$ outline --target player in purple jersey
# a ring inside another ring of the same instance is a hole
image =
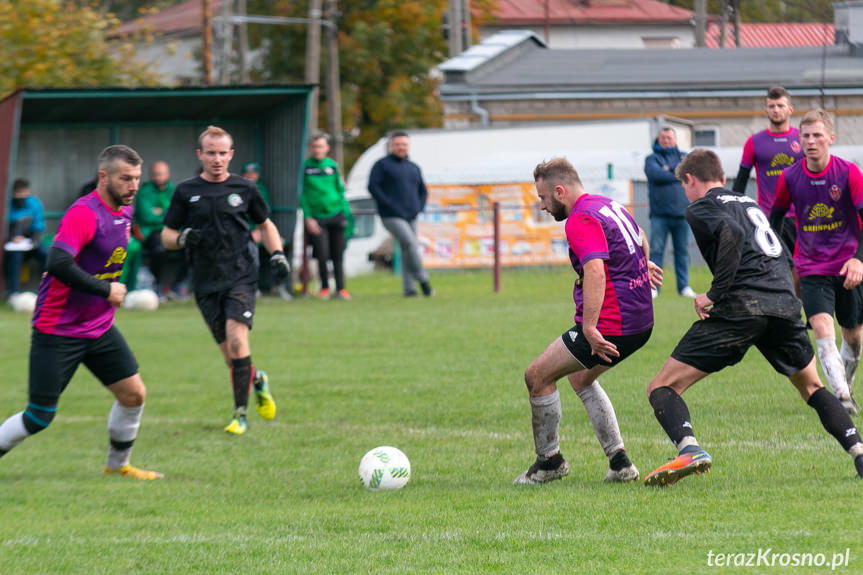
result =
[[[790,125],[790,121],[793,111],[790,96],[786,89],[780,86],[775,86],[768,89],[765,109],[769,124],[768,128],[749,137],[745,143],[739,171],[735,181],[734,192],[744,194],[751,170],[755,166],[758,204],[768,217],[773,206],[778,178],[784,169],[798,161],[804,156],[800,142],[798,129]],[[786,215],[787,219],[782,227],[780,236],[789,254],[793,254],[795,245],[796,230],[793,207]]]
[[[59,397],[82,362],[116,398],[108,418],[109,445],[105,473],[146,480],[162,478],[162,474],[132,467],[129,462],[132,446],[139,428],[146,392],[135,358],[119,331],[113,325],[114,309],[122,304],[127,288],[117,280],[121,274],[131,227],[132,205],[140,180],[142,159],[134,150],[124,145],[107,147],[100,155],[97,188],[74,203],[63,217],[48,256],[47,271],[42,280],[33,319],[29,371],[29,401],[26,409],[8,418],[0,427],[0,457],[28,437],[47,428],[55,417]]]
[[[831,117],[824,110],[813,110],[805,115],[800,125],[801,141],[807,158],[784,170],[778,181],[776,198],[771,215],[771,223],[775,229],[782,225],[782,217],[792,205],[797,213],[797,247],[794,258],[800,281],[800,293],[805,313],[815,335],[818,356],[830,386],[850,414],[857,415],[859,409],[851,394],[851,386],[860,359],[863,334],[863,250],[860,218],[863,214],[863,177],[858,166],[830,154],[829,148],[835,139]],[[835,342],[834,313],[842,331],[842,348],[838,350]]]
[[[752,198],[724,189],[725,178],[720,159],[710,150],[693,150],[676,169],[691,204],[685,214],[701,251],[713,275],[710,290],[695,297],[695,311],[699,318],[688,330],[646,390],[656,418],[678,450],[678,456],[647,475],[645,485],[666,487],[691,474],[709,470],[713,461],[696,440],[688,408],[680,394],[708,375],[740,361],[750,347],[755,346],[776,371],[787,376],[806,403],[816,411],[823,426],[853,458],[858,476],[863,476],[863,444],[850,418],[839,401],[824,388],[819,380],[811,344],[800,316],[800,303],[795,294],[789,268],[783,257],[783,245]]]
[[[573,268],[579,275],[572,294],[576,305],[575,326],[553,341],[526,369],[525,378],[530,400],[536,460],[529,468],[515,479],[514,484],[537,484],[559,479],[568,474],[569,467],[559,450],[558,428],[561,417],[561,403],[556,383],[559,378],[566,377],[584,405],[597,437],[610,462],[604,482],[628,482],[638,479],[639,473],[626,454],[613,406],[597,380],[598,376],[633,353],[647,342],[653,327],[651,287],[661,285],[661,269],[648,260],[649,250],[646,238],[630,214],[617,203],[607,198],[585,193],[577,173],[566,159],[556,158],[537,166],[534,175],[540,206],[558,221],[566,220],[566,231]]]

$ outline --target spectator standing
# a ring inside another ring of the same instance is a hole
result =
[[[644,171],[648,179],[651,232],[650,236],[651,260],[658,268],[663,266],[663,256],[668,235],[672,238],[674,265],[678,293],[683,296],[693,298],[697,295],[689,285],[688,268],[688,244],[690,231],[684,215],[685,209],[689,203],[682,187],[675,175],[675,169],[685,155],[678,149],[676,133],[672,127],[664,126],[660,131],[653,145],[654,152],[646,158]],[[653,290],[653,297],[658,296],[658,290]]]
[[[327,156],[330,149],[327,135],[319,132],[310,139],[309,152],[310,156],[304,163],[303,189],[300,202],[303,212],[305,229],[310,238],[318,264],[320,279],[320,297],[326,299],[330,298],[328,260],[333,261],[333,271],[336,287],[335,297],[339,299],[350,300],[351,296],[345,287],[343,263],[343,255],[347,241],[352,233],[353,219],[345,193],[344,185],[336,162]]]
[[[418,295],[414,282],[418,282],[424,295],[428,297],[434,294],[428,275],[422,263],[416,231],[416,217],[424,210],[427,197],[427,191],[420,168],[407,158],[410,144],[408,134],[402,130],[392,133],[389,144],[390,153],[375,163],[369,177],[369,191],[376,203],[383,225],[393,236],[400,246],[402,255],[403,294],[408,298]]]

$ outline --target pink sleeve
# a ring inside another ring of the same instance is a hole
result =
[[[745,143],[743,149],[743,153],[740,165],[745,168],[749,168],[753,167],[755,163],[755,159],[753,141],[752,136],[749,136]]]
[[[863,209],[863,176],[859,167],[855,164],[849,164],[849,187],[853,204],[858,210]]]
[[[597,220],[586,214],[577,214],[567,220],[566,227],[566,234],[570,247],[582,264],[592,259],[608,259],[608,247],[606,238],[601,225]]]
[[[74,256],[78,254],[82,247],[91,241],[95,235],[96,229],[96,217],[92,210],[80,205],[69,209],[63,217],[51,247],[57,247],[66,251]]]
[[[774,200],[773,207],[790,208],[790,195],[785,181],[784,170],[779,176],[777,181],[776,192]]]

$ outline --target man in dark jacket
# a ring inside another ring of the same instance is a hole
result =
[[[689,285],[688,272],[688,255],[689,227],[684,216],[684,211],[689,203],[681,185],[675,174],[675,169],[685,155],[677,147],[676,133],[673,128],[665,126],[660,131],[653,146],[654,153],[646,158],[644,170],[648,181],[651,230],[650,243],[650,259],[656,265],[662,267],[667,235],[671,234],[673,244],[674,264],[678,294],[688,297],[695,297],[695,293]],[[659,295],[654,291],[653,296]]]
[[[416,231],[416,217],[425,207],[427,196],[427,190],[419,167],[408,159],[409,142],[408,133],[399,130],[390,136],[390,154],[375,163],[369,177],[368,189],[375,201],[384,226],[399,243],[402,255],[403,294],[408,297],[417,295],[415,282],[419,283],[423,294],[428,297],[434,293],[429,281],[429,277],[422,263]]]

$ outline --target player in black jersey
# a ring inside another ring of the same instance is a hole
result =
[[[190,255],[192,284],[197,304],[230,369],[234,396],[233,419],[224,431],[239,435],[247,430],[246,415],[250,387],[254,386],[257,410],[262,419],[273,419],[276,409],[265,372],[255,370],[250,357],[249,335],[255,309],[258,272],[258,250],[250,234],[249,218],[261,232],[263,245],[271,255],[270,264],[276,276],[284,279],[289,269],[278,230],[269,217],[269,210],[255,184],[249,180],[230,173],[228,167],[234,151],[231,135],[220,128],[211,125],[200,135],[198,153],[203,169],[200,175],[180,183],[176,188],[164,220],[162,240],[167,249],[186,249]]]
[[[699,318],[682,338],[658,374],[648,385],[647,393],[657,419],[679,451],[677,457],[645,477],[645,485],[669,486],[687,475],[708,471],[713,460],[696,442],[687,406],[680,396],[687,388],[707,375],[739,362],[753,344],[777,372],[787,376],[805,401],[816,410],[823,426],[853,458],[858,475],[863,477],[863,443],[849,416],[836,397],[823,387],[818,377],[813,350],[801,318],[801,305],[795,295],[786,250],[756,202],[747,196],[724,189],[725,179],[719,158],[709,150],[692,150],[675,170],[691,203],[685,214],[701,252],[714,276],[708,293],[697,294],[694,305]]]

